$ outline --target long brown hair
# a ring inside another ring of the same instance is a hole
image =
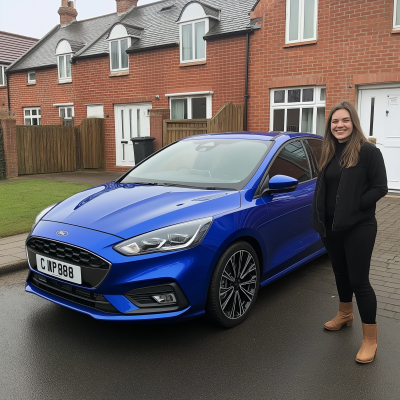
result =
[[[358,164],[360,150],[363,143],[368,142],[362,130],[358,114],[354,106],[349,101],[343,101],[333,106],[328,117],[325,128],[325,134],[322,147],[322,152],[319,164],[319,170],[321,171],[331,160],[335,154],[335,139],[331,131],[331,125],[332,115],[339,110],[346,110],[349,112],[351,120],[353,124],[353,131],[350,136],[344,149],[339,163],[342,168],[350,168]]]

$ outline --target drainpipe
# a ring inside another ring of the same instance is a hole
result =
[[[248,102],[248,98],[250,97],[248,93],[248,88],[249,68],[249,36],[251,31],[246,32],[246,62],[245,83],[245,92],[244,96],[245,100],[244,109],[244,115],[243,119],[244,131],[247,131],[247,126]]]

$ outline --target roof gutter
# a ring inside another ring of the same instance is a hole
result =
[[[205,39],[203,40],[216,39],[221,37],[230,36],[245,34],[253,32],[254,28],[252,26],[251,28],[247,28],[239,31],[235,31],[223,33],[215,34],[211,35],[207,35],[207,33],[203,38]]]
[[[56,68],[57,66],[57,64],[50,64],[46,65],[40,66],[25,68],[15,70],[7,71],[10,75],[14,73],[14,74],[24,72],[35,70],[38,70]]]
[[[166,48],[175,47],[179,46],[179,43],[173,42],[175,43],[170,43],[159,45],[148,47],[131,49],[127,48],[126,53],[131,54],[145,51],[149,51],[154,50]]]

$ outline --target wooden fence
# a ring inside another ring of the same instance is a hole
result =
[[[67,127],[58,125],[36,126],[17,126],[18,175],[60,172],[69,172],[87,168],[104,168],[105,164],[104,135],[104,119],[91,118],[83,120],[81,126],[73,127]]]
[[[104,119],[100,118],[88,118],[83,120],[80,126],[80,136],[82,164],[82,169],[94,169],[105,168],[105,130]]]
[[[236,132],[243,131],[243,105],[235,105],[231,102],[229,102],[220,109],[213,118],[209,119],[176,120],[163,120],[163,147],[180,139],[193,135],[214,133],[227,132]]]

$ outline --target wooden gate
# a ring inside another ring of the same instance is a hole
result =
[[[18,175],[58,172],[68,172],[76,170],[76,141],[75,130],[73,127],[51,126],[17,126]]]
[[[93,168],[97,169],[105,167],[105,155],[104,120],[99,118],[89,118],[83,120],[81,125],[76,127],[67,127],[58,125],[30,126],[17,126],[18,175],[60,172],[70,172],[87,168]]]
[[[231,102],[227,102],[216,114],[213,118],[209,119],[176,120],[163,120],[163,147],[185,137],[201,134],[205,134],[227,132],[238,132],[243,131],[243,105],[235,105]]]

